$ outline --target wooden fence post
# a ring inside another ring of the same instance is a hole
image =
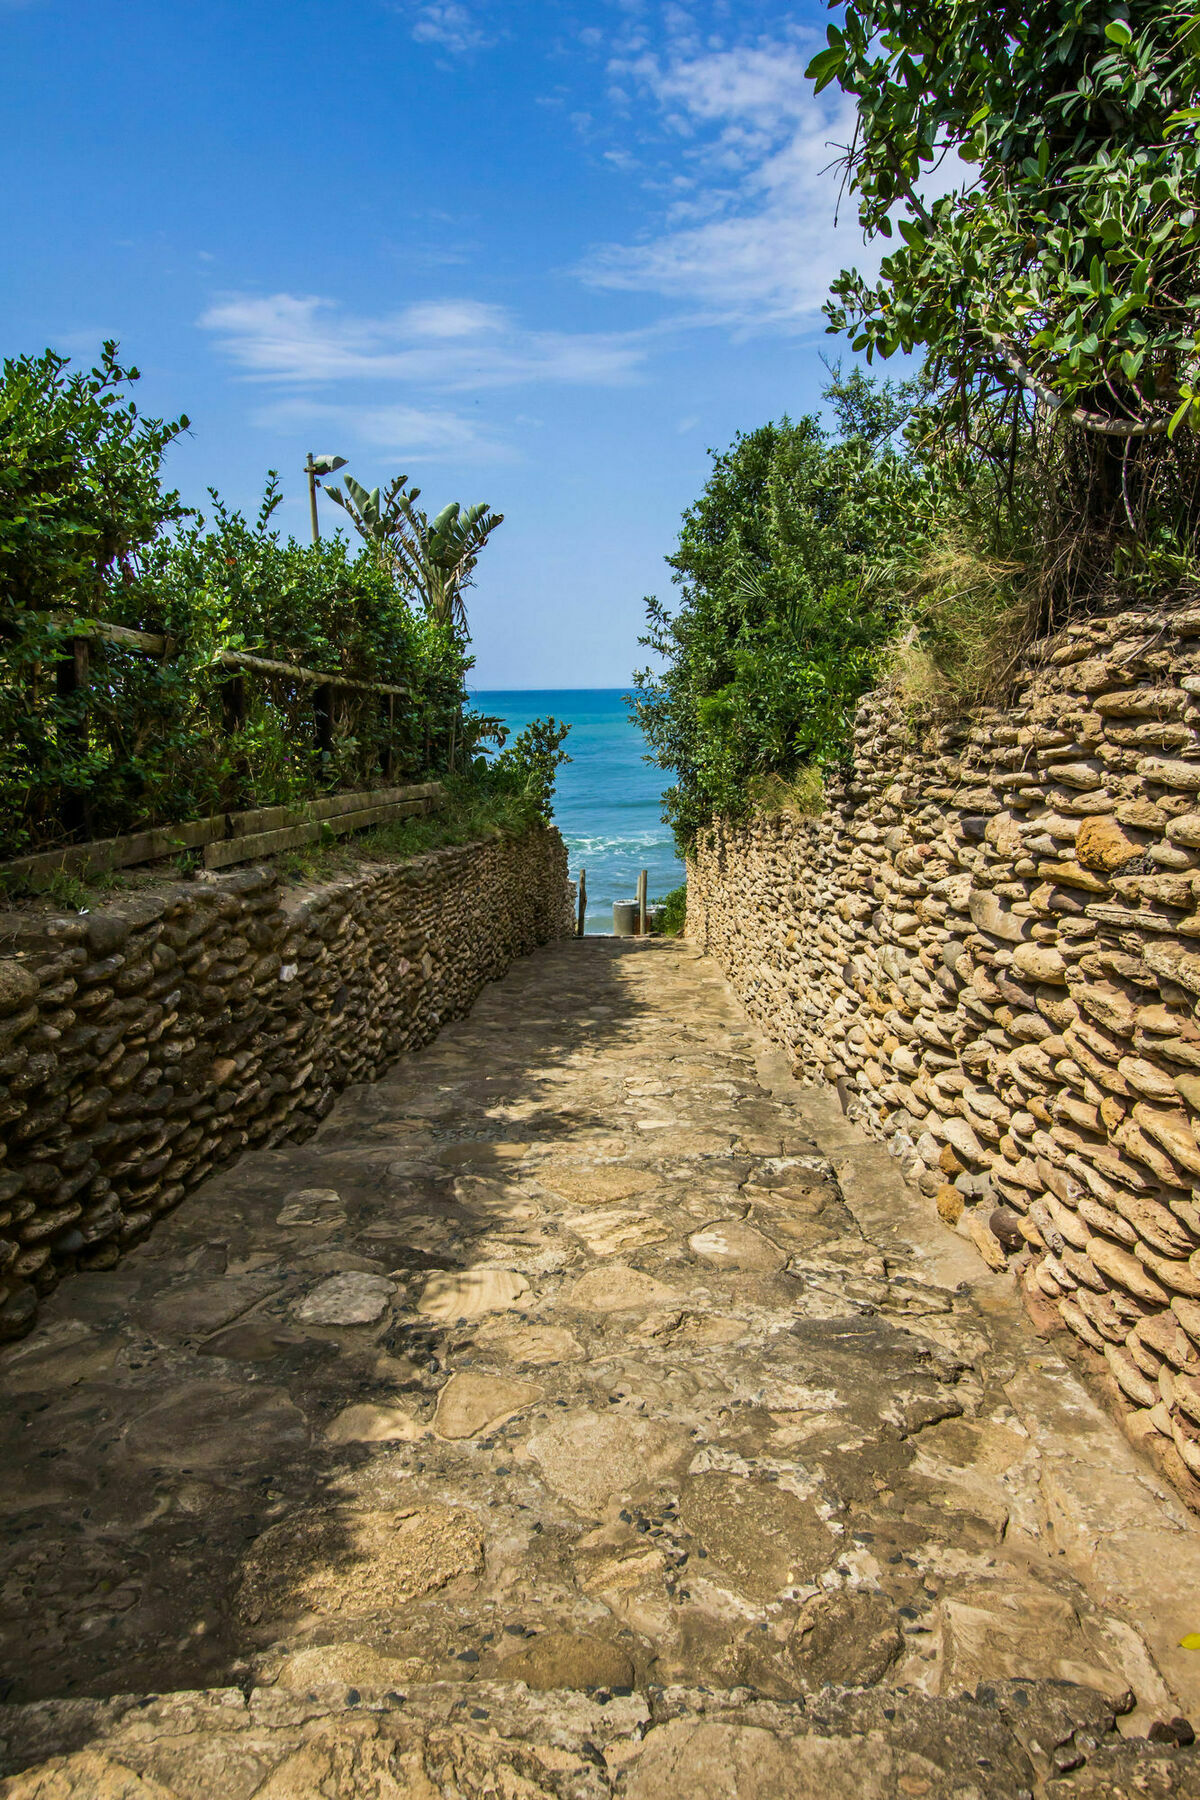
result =
[[[648,871],[644,869],[639,874],[637,889],[638,919],[638,935],[645,935],[647,928],[647,893]]]
[[[389,693],[386,698],[386,741],[382,761],[383,774],[386,780],[391,780],[394,774],[395,766],[395,696]]]
[[[221,684],[220,690],[223,728],[227,733],[231,734],[243,728],[246,722],[247,708],[244,676],[236,675]]]
[[[322,683],[314,691],[313,700],[316,746],[319,753],[323,756],[328,756],[332,753],[333,743],[333,726],[334,692],[332,684]]]
[[[245,726],[247,718],[247,701],[245,679],[241,674],[236,674],[221,683],[219,689],[222,729],[228,738],[234,741]],[[225,804],[235,808],[242,804],[249,770],[246,758],[239,750],[235,741],[231,746],[231,765]]]
[[[84,693],[88,685],[90,669],[90,645],[87,639],[73,636],[64,647],[64,653],[56,665],[56,693],[59,701],[71,702]],[[85,699],[79,698],[73,719],[59,724],[60,740],[81,757],[87,753],[88,729]],[[84,828],[86,823],[86,805],[82,792],[66,791],[61,798],[61,822],[68,832],[74,833]]]
[[[578,889],[578,900],[576,936],[581,939],[585,934],[585,926],[587,899],[586,870],[581,868],[579,876]]]

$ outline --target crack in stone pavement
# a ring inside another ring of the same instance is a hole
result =
[[[47,1301],[33,1334],[1,1356],[2,1800],[302,1800],[651,1796],[912,1797],[1200,1795],[1200,1758],[1182,1721],[1200,1709],[1200,1659],[1177,1642],[1200,1625],[1200,1529],[1136,1455],[1053,1344],[1038,1338],[1006,1284],[915,1208],[885,1152],[789,1075],[691,944],[594,939],[556,944],[519,964],[427,1049],[344,1096],[309,1142],[251,1155],[209,1180],[113,1271],[68,1279]]]

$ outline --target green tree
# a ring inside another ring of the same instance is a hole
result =
[[[1198,199],[1195,26],[1188,11],[1162,0],[1046,0],[981,7],[969,0],[853,0],[809,71],[820,88],[835,80],[858,101],[858,129],[846,161],[867,234],[902,238],[874,284],[847,272],[834,284],[833,325],[856,331],[856,348],[885,355],[925,346],[934,379],[952,391],[962,420],[980,400],[1026,390],[1083,429],[1123,439],[1166,431],[1196,370]],[[933,164],[952,168],[955,156],[978,171],[947,194],[927,202],[921,186]]]
[[[1195,271],[1200,229],[1200,111],[1196,107],[1200,31],[1194,11],[1171,0],[1035,0],[982,7],[969,0],[837,0],[844,17],[808,70],[819,89],[835,81],[858,101],[858,121],[845,166],[867,237],[898,238],[874,281],[848,270],[834,283],[828,318],[869,357],[924,349],[930,402],[919,425],[926,439],[955,443],[997,475],[1004,505],[1023,513],[1057,592],[1069,595],[1103,577],[1121,540],[1144,545],[1162,533],[1191,542],[1200,516],[1200,290]],[[927,197],[948,174],[956,177],[949,193]]]
[[[890,555],[934,478],[896,450],[891,440],[911,397],[857,375],[836,376],[828,394],[844,429],[832,442],[813,417],[763,426],[714,456],[712,473],[701,497],[685,514],[678,549],[668,560],[683,597],[674,613],[654,597],[646,601],[650,628],[642,641],[664,664],[638,673],[633,710],[660,767],[675,772],[665,803],[677,835],[684,844],[715,815],[743,813],[757,777],[793,774],[802,763],[832,760],[844,751],[854,704],[872,680],[878,651],[895,629],[899,612],[884,595],[864,599],[863,575],[876,560]]]
[[[190,424],[185,415],[172,422],[143,418],[122,392],[139,379],[139,370],[119,363],[115,340],[104,343],[98,366],[68,374],[69,360],[52,350],[5,360],[0,376],[0,602],[6,627],[11,630],[17,613],[30,609],[67,608],[87,612],[102,604],[105,582],[114,570],[128,580],[135,555],[167,525],[186,516],[177,493],[162,489],[161,466],[166,447]]]

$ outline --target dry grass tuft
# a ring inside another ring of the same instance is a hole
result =
[[[749,785],[749,799],[756,812],[771,815],[785,814],[797,817],[812,818],[820,816],[825,806],[824,780],[820,767],[812,763],[804,765],[789,778],[776,773],[760,775]]]
[[[946,543],[931,551],[918,565],[898,576],[898,586],[913,623],[888,653],[884,677],[911,711],[932,716],[956,715],[1002,695],[1023,652],[1034,635],[1040,613],[1040,591],[1025,563],[987,555],[964,543]]]

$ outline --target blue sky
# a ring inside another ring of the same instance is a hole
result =
[[[301,462],[307,449],[340,452],[368,487],[404,471],[432,505],[484,498],[506,515],[469,598],[481,687],[621,686],[641,659],[642,595],[670,589],[662,560],[708,470],[707,450],[774,416],[817,408],[828,353],[820,307],[831,274],[863,256],[850,207],[833,233],[840,174],[828,165],[850,130],[840,95],[813,96],[801,70],[824,36],[824,6],[650,4],[650,0],[362,0],[354,8],[307,1],[0,0],[0,81],[5,103],[5,354],[52,345],[86,360],[111,335],[143,372],[142,409],[190,415],[193,431],[170,453],[169,474],[194,504],[211,484],[236,505],[254,507],[268,467],[284,475],[286,529],[307,529]]]

